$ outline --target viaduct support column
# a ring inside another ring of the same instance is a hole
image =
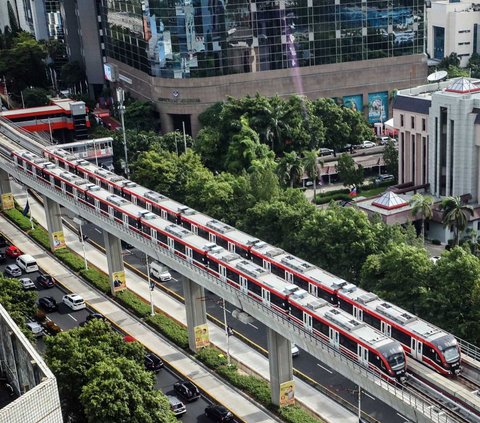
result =
[[[104,241],[108,266],[108,270],[111,284],[111,291],[112,295],[119,291],[126,289],[126,280],[120,239],[106,231],[103,231]]]
[[[43,195],[44,206],[46,217],[48,234],[49,236],[50,248],[52,252],[60,248],[64,248],[66,246],[64,236],[61,215],[60,205],[54,201]]]
[[[0,198],[2,210],[10,209],[14,207],[13,196],[10,183],[9,174],[1,168],[0,171],[0,193],[1,197]]]
[[[196,352],[203,347],[209,345],[209,334],[207,322],[204,288],[189,279],[185,278],[183,282],[183,288],[185,301],[187,325],[189,342],[189,348],[194,352]]]
[[[293,379],[293,366],[291,350],[291,342],[286,338],[271,329],[267,329],[267,333],[269,357],[269,364],[271,391],[271,396],[273,404],[280,406],[294,404],[295,400],[295,387]]]

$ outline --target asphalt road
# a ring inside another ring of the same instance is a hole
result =
[[[294,360],[294,365],[296,369],[351,403],[356,407],[358,403],[357,386],[306,352],[302,350]],[[395,410],[368,393],[364,393],[362,397],[362,410],[369,414],[379,421],[389,423],[401,423],[409,421]],[[268,349],[267,343],[266,328],[261,322],[256,321],[247,325],[227,315],[228,325],[241,334],[266,350]],[[131,265],[146,274],[146,265],[145,256],[140,250],[123,248],[124,260]],[[207,312],[223,322],[223,312],[221,299],[210,292],[205,292]],[[83,227],[83,233],[96,243],[103,246],[103,235],[101,229],[92,224],[86,223]],[[183,292],[182,275],[170,269],[172,280],[161,284],[182,296]],[[235,308],[227,303],[226,307],[229,314]]]
[[[62,303],[62,297],[67,293],[63,288],[58,285],[51,288],[43,288],[36,283],[36,279],[39,274],[45,272],[33,272],[28,274],[23,273],[21,277],[28,277],[35,283],[36,287],[35,291],[38,298],[48,296],[52,297],[56,300],[58,307],[58,311],[47,313],[48,318],[53,321],[65,331],[72,329],[80,325],[92,311],[85,309],[76,311],[72,311],[69,307]],[[204,415],[204,409],[211,403],[203,396],[191,403],[186,403],[187,413],[180,418],[186,423],[194,423],[211,422],[211,420]],[[164,367],[156,376],[156,381],[155,388],[162,390],[165,394],[176,396],[172,386],[183,378],[167,367]],[[42,338],[37,338],[36,346],[41,354],[45,353],[46,348]],[[7,262],[0,265],[0,273],[4,275],[4,270],[6,265],[15,263],[15,259],[7,258]],[[5,248],[0,248],[2,253]]]

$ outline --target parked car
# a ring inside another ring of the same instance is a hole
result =
[[[0,235],[0,248],[6,247],[7,246],[7,242],[6,238],[2,235]]]
[[[393,181],[394,179],[394,175],[389,174],[385,174],[383,175],[379,175],[374,181],[375,184],[378,185],[385,182]]]
[[[106,317],[99,313],[90,313],[92,314],[88,314],[84,322],[80,323],[80,326],[83,326],[89,322],[93,320],[99,320],[106,321]]]
[[[300,352],[298,346],[296,344],[292,343],[291,344],[291,350],[292,356],[293,358],[298,356]]]
[[[76,294],[68,294],[63,296],[62,301],[67,306],[74,311],[75,311],[87,308],[84,299],[80,295]]]
[[[168,395],[167,398],[170,404],[171,410],[175,415],[176,416],[178,416],[186,413],[186,407],[184,403],[176,397]]]
[[[39,298],[38,303],[39,307],[46,311],[47,312],[52,312],[58,310],[58,306],[56,301],[53,297],[49,296],[45,296],[47,297],[43,297]]]
[[[163,362],[159,357],[152,353],[146,353],[144,357],[144,363],[145,369],[150,371],[157,372],[164,366]]]
[[[206,408],[205,409],[205,416],[216,422],[228,422],[233,421],[233,414],[226,408],[224,406],[211,404]]]
[[[174,384],[174,389],[175,393],[188,401],[193,401],[199,398],[200,397],[200,393],[197,387],[190,381],[180,381]]]
[[[319,151],[319,155],[322,156],[326,156],[334,154],[334,150],[329,148],[320,148]]]
[[[380,145],[386,145],[391,139],[390,137],[386,136],[381,136],[377,138]]]
[[[37,322],[30,322],[26,323],[27,328],[30,330],[35,337],[39,337],[44,335],[44,330],[42,326]]]
[[[20,249],[13,245],[9,245],[5,250],[5,255],[8,257],[16,259],[18,257],[23,254]]]
[[[0,253],[0,264],[4,264],[6,261],[6,257],[4,253]]]
[[[360,146],[364,149],[369,148],[375,147],[376,146],[375,142],[367,140],[366,140],[362,142]]]
[[[10,264],[5,267],[5,274],[9,276],[16,277],[21,276],[22,274],[22,272],[20,268],[15,264]]]
[[[36,280],[39,285],[45,288],[50,288],[54,286],[56,284],[55,283],[53,279],[50,275],[46,274],[42,274],[38,276]]]
[[[26,290],[35,289],[36,287],[36,286],[33,281],[29,278],[21,278],[19,279],[23,289]]]

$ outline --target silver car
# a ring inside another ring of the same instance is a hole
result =
[[[10,264],[5,267],[5,274],[6,274],[13,277],[17,277],[22,275],[22,272],[20,268],[15,264]]]
[[[24,290],[35,289],[36,287],[33,281],[29,278],[22,278],[18,279],[20,280],[22,287]]]
[[[174,396],[168,395],[167,398],[170,404],[171,410],[175,415],[176,416],[182,415],[183,414],[187,412],[186,407],[183,402],[176,397]]]

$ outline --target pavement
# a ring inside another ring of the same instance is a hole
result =
[[[34,255],[42,268],[56,278],[70,290],[83,296],[88,304],[110,319],[152,351],[160,356],[177,370],[189,377],[195,383],[219,402],[224,404],[247,423],[275,421],[272,417],[254,403],[240,395],[237,390],[224,383],[186,355],[183,351],[176,349],[151,330],[126,313],[117,305],[90,288],[85,282],[68,271],[51,256],[43,251],[1,216],[2,231],[9,237],[19,243],[18,247]],[[296,400],[328,422],[355,423],[359,418],[328,397],[298,378],[294,378],[296,389]],[[236,338],[232,336],[229,341],[229,352],[232,359],[240,362],[265,379],[269,381],[269,364],[268,359]],[[185,305],[156,289],[153,293],[154,304],[161,305],[162,311],[186,325]],[[150,292],[147,281],[125,268],[128,289],[150,302]],[[107,260],[104,254],[88,243],[84,243],[88,261],[108,274]],[[212,323],[208,323],[211,342],[223,351],[227,351],[227,343],[224,331]],[[65,241],[71,249],[82,255],[82,247],[77,234],[64,226]],[[46,227],[46,219],[43,207],[31,198],[30,209],[34,218],[44,227]],[[25,194],[17,187],[12,189],[16,193],[15,198],[23,207],[26,201]]]

